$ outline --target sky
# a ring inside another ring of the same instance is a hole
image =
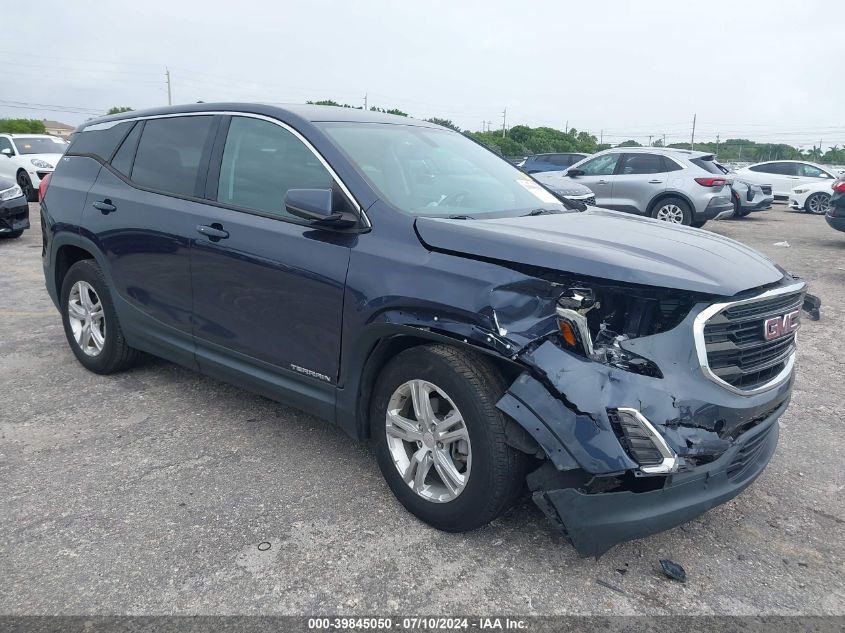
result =
[[[835,0],[698,2],[678,0],[529,2],[438,0],[278,1],[153,0],[137,3],[91,0],[41,0],[33,18],[0,43],[0,117],[48,118],[75,125],[116,105],[138,109],[167,105],[165,70],[170,69],[173,103],[244,101],[291,103],[328,99],[358,105],[399,108],[418,118],[442,117],[471,130],[502,127],[520,124],[585,130],[610,143],[666,135],[667,143],[689,140],[696,114],[696,141],[735,138],[787,143],[808,149],[819,143],[845,145],[845,37],[842,32],[842,12]]]

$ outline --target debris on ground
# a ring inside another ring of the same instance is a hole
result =
[[[686,582],[686,572],[682,566],[667,559],[660,559],[659,561],[663,572],[667,577],[680,582]]]
[[[259,551],[266,551],[270,549],[271,547],[271,543],[266,541],[258,544],[258,547]]]
[[[805,294],[804,301],[802,307],[803,309],[808,315],[811,320],[816,321],[820,320],[820,311],[821,301],[819,297],[811,294]]]
[[[607,582],[600,579],[596,579],[596,583],[604,587],[609,589],[622,595],[626,595],[624,590],[612,584]]]
[[[774,246],[785,247],[790,247],[790,243],[789,245],[788,241],[782,241],[780,242],[776,242],[773,244]]]

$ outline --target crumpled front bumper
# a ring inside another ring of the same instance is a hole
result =
[[[642,375],[598,363],[568,352],[549,340],[523,351],[514,358],[527,367],[498,402],[496,406],[518,424],[508,441],[524,451],[532,439],[547,461],[527,479],[536,503],[560,526],[582,556],[598,555],[620,542],[667,529],[691,519],[740,493],[764,468],[777,444],[777,421],[791,399],[794,374],[760,392],[735,393],[707,377],[701,368],[692,334],[693,322],[704,308],[697,305],[679,326],[663,333],[625,341],[622,346],[644,358],[656,360],[663,373],[663,378]],[[671,473],[647,472],[622,445],[616,412],[632,408],[648,421],[673,452],[677,461]],[[736,462],[740,457],[749,462],[735,473]]]
[[[0,202],[0,233],[22,230],[30,227],[28,202],[21,196],[7,201]]]
[[[623,541],[640,538],[671,528],[695,518],[704,512],[733,498],[752,483],[766,467],[775,450],[778,439],[778,420],[781,410],[745,434],[719,458],[708,464],[690,471],[667,476],[664,488],[646,492],[621,491],[587,494],[575,488],[566,488],[534,491],[533,500],[565,534],[582,557],[601,555],[613,546]]]

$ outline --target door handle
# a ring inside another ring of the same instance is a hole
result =
[[[608,181],[604,180],[601,180],[597,181],[597,184],[608,184]]]
[[[211,225],[198,225],[196,228],[197,232],[208,237],[211,241],[215,242],[229,237],[229,233],[223,229],[222,225],[218,223],[215,223]]]
[[[663,182],[662,180],[655,179],[648,182],[651,184],[659,184]]]
[[[110,200],[107,199],[102,201],[96,201],[92,203],[92,206],[97,209],[100,210],[103,215],[107,215],[112,212],[116,211],[116,206],[112,204]]]

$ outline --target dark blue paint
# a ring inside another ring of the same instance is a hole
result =
[[[55,171],[43,210],[49,237],[44,262],[48,291],[57,302],[55,263],[61,248],[72,246],[86,249],[100,263],[115,295],[116,307],[129,344],[334,420],[355,438],[368,435],[366,408],[376,367],[367,363],[391,337],[411,337],[471,347],[521,371],[530,368],[535,377],[512,389],[511,396],[532,408],[531,419],[512,416],[530,432],[532,420],[541,420],[547,429],[532,434],[549,454],[563,450],[556,463],[561,469],[578,465],[597,474],[632,468],[607,422],[605,407],[632,406],[643,409],[681,453],[692,427],[706,440],[699,421],[719,415],[731,422],[786,399],[791,385],[750,399],[732,395],[690,371],[691,331],[668,365],[666,343],[649,349],[666,367],[681,366],[665,380],[646,378],[579,359],[553,345],[531,347],[552,323],[558,287],[530,273],[531,267],[622,283],[679,289],[706,297],[725,296],[782,280],[783,272],[753,251],[717,236],[623,215],[598,211],[513,219],[460,221],[415,219],[384,203],[357,170],[314,123],[323,120],[353,120],[436,127],[428,123],[353,110],[302,106],[284,109],[248,104],[199,105],[106,117],[116,121],[142,115],[206,111],[255,113],[285,122],[308,139],[334,169],[373,223],[354,230],[319,229],[301,220],[286,221],[231,209],[202,199],[170,196],[139,189],[93,158],[68,156]],[[214,192],[220,145],[206,157],[209,184],[196,191]],[[116,207],[105,215],[92,204],[100,200]],[[197,232],[204,225],[220,233]]]

